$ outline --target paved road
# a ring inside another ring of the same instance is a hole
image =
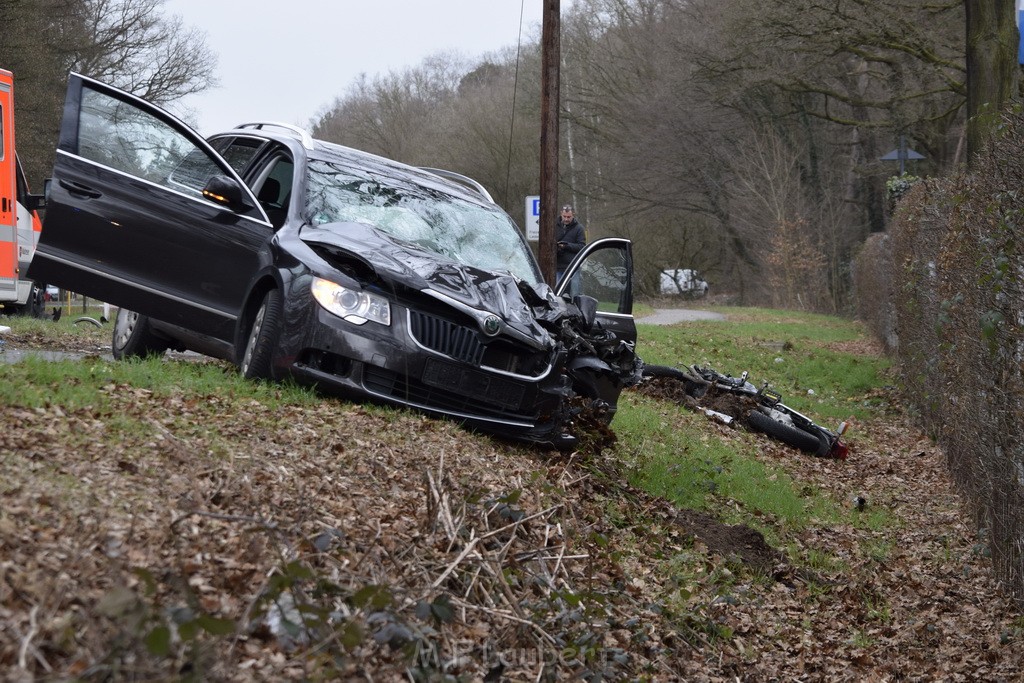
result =
[[[680,322],[704,320],[724,320],[725,316],[721,314],[709,311],[685,309],[655,309],[654,313],[650,315],[636,320],[637,323],[647,324],[666,325],[675,324]]]

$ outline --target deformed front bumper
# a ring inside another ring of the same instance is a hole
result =
[[[275,363],[277,375],[288,375],[301,383],[314,386],[325,393],[357,399],[372,399],[454,419],[476,429],[510,439],[570,448],[574,440],[564,434],[566,398],[571,395],[570,381],[564,371],[563,354],[555,350],[545,353],[544,363],[533,362],[529,374],[486,367],[487,350],[479,348],[479,335],[469,326],[446,321],[441,334],[425,335],[413,319],[423,314],[392,303],[391,325],[386,327],[371,322],[356,326],[329,313],[298,290],[284,300],[290,301]],[[536,354],[536,350],[523,350],[523,354]]]

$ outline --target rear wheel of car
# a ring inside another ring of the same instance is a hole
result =
[[[126,309],[120,308],[115,318],[112,341],[112,354],[115,359],[138,358],[162,354],[170,347],[170,343],[153,332],[149,318],[136,312]]]
[[[273,352],[279,338],[282,325],[282,299],[279,290],[273,289],[267,292],[253,320],[240,366],[241,374],[248,379],[271,379],[273,375],[272,360]]]

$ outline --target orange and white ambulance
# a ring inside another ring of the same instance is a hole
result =
[[[30,194],[25,176],[15,151],[14,112],[14,78],[11,72],[0,69],[0,306],[3,313],[21,313],[39,316],[43,314],[45,299],[45,287],[24,277],[35,251],[42,225],[36,211],[44,205],[43,196]]]

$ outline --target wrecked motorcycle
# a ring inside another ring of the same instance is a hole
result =
[[[597,299],[584,295],[576,295],[571,302],[564,301],[565,312],[553,318],[537,311],[537,320],[552,332],[552,336],[558,343],[564,356],[564,384],[561,419],[565,431],[555,446],[562,449],[575,447],[579,431],[599,425],[608,426],[616,410],[616,401],[609,399],[617,396],[623,388],[635,385],[641,381],[642,361],[635,355],[635,344],[604,328],[597,318]]]
[[[725,393],[745,399],[742,409],[733,411],[741,414],[721,417],[738,420],[750,429],[765,433],[791,446],[820,457],[845,460],[848,454],[848,447],[841,439],[848,426],[845,421],[834,431],[820,425],[801,413],[783,403],[781,395],[770,387],[766,381],[759,389],[748,380],[748,372],[744,371],[739,377],[723,374],[708,366],[691,365],[686,370],[669,366],[645,365],[642,372],[644,378],[666,377],[678,380],[684,384],[687,395],[698,401],[711,395]],[[721,415],[715,411],[710,412],[715,416]]]

